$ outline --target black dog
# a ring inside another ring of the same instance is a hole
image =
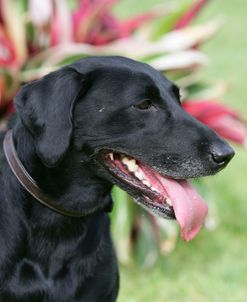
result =
[[[120,57],[101,57],[84,59],[50,74],[23,87],[15,99],[16,113],[9,124],[13,137],[15,148],[21,163],[36,182],[41,190],[53,201],[55,212],[42,205],[20,184],[7,162],[6,155],[1,148],[0,202],[0,301],[37,302],[35,301],[56,302],[91,301],[110,302],[116,300],[118,289],[118,269],[110,235],[109,217],[106,211],[111,205],[111,189],[113,184],[117,184],[127,191],[143,206],[159,215],[170,218],[175,216],[181,225],[183,237],[188,241],[198,232],[206,213],[206,208],[183,179],[213,174],[225,167],[233,155],[233,150],[212,131],[191,117],[181,108],[178,88],[150,66]],[[66,210],[70,213],[78,213],[82,218],[67,217]],[[56,207],[64,210],[65,216],[56,213]],[[186,210],[186,202],[190,203],[190,196],[194,201],[190,204],[191,209]],[[181,207],[185,214],[181,213],[179,205],[179,197],[188,201],[181,200]],[[6,133],[1,133],[2,144]],[[180,192],[177,196],[175,190]]]

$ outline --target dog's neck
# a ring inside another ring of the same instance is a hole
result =
[[[63,250],[62,258],[69,261],[74,255],[84,255],[97,253],[99,247],[103,242],[105,237],[109,232],[109,219],[107,214],[103,211],[98,210],[82,218],[77,218],[65,217],[57,213],[42,205],[23,188],[9,167],[6,158],[2,168],[5,174],[1,180],[4,187],[4,191],[0,193],[3,197],[0,206],[0,220],[7,226],[8,232],[0,234],[5,239],[5,245],[11,247],[3,250],[8,252],[8,257],[14,257],[22,259],[24,257],[30,257],[42,266],[43,272],[47,273],[56,269],[56,250]],[[64,170],[51,171],[45,167],[36,155],[34,146],[31,139],[23,127],[14,127],[13,136],[16,149],[19,158],[29,173],[34,178],[41,188],[47,192],[57,203],[74,210],[83,211],[84,207],[84,202],[92,202],[97,201],[99,204],[98,197],[102,202],[110,198],[110,188],[106,187],[100,182],[97,184],[95,179],[89,174],[85,174],[80,177],[81,192],[78,184],[69,179],[68,171],[69,167],[64,166]],[[68,178],[63,179],[64,173]],[[0,261],[0,268],[4,263]],[[0,280],[3,278],[0,271]],[[72,178],[76,176],[71,174]]]
[[[111,188],[110,184],[95,176],[88,164],[82,164],[78,170],[78,162],[75,166],[75,161],[71,159],[74,157],[73,150],[70,151],[70,155],[58,166],[54,168],[48,168],[44,165],[36,154],[34,144],[30,135],[24,127],[20,124],[14,128],[13,131],[14,142],[18,156],[25,168],[37,183],[41,189],[53,199],[55,204],[62,206],[71,211],[78,211],[86,216],[85,220],[94,213],[103,213],[103,208],[111,202],[110,192]],[[25,196],[24,200],[28,200],[29,205],[23,205],[29,217],[37,217],[41,224],[45,224],[47,220],[52,221],[57,224],[75,224],[76,219],[64,217],[53,212],[49,209],[41,205],[23,189],[16,178],[17,185]]]

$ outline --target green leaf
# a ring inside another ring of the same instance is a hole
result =
[[[2,0],[1,6],[2,10],[2,16],[5,26],[6,31],[7,31],[13,45],[16,53],[17,59],[19,62],[23,62],[27,57],[26,33],[25,22],[25,15],[22,11],[22,7],[18,7],[18,5],[16,5],[16,1],[10,0]]]
[[[156,221],[157,225],[159,229],[159,244],[160,252],[162,255],[166,255],[172,252],[176,248],[177,242],[179,235],[179,227],[177,222],[170,220],[165,219],[158,217],[154,217]]]
[[[153,266],[157,259],[159,255],[159,249],[157,229],[156,225],[154,223],[154,218],[152,215],[141,209],[140,208],[136,223],[138,227],[136,241],[134,247],[134,258],[136,263],[139,267],[147,269]]]
[[[0,91],[2,91],[4,95],[7,99],[11,98],[19,85],[16,74],[5,68],[0,68]],[[0,98],[1,100],[1,96]]]
[[[193,83],[186,88],[188,95],[189,99],[221,99],[227,90],[228,89],[228,85],[225,81],[220,81],[214,84],[205,82],[199,82],[199,81]]]
[[[182,3],[177,6],[174,10],[170,12],[170,14],[161,19],[160,19],[153,23],[151,31],[151,40],[156,40],[162,36],[166,33],[170,31],[174,28],[174,26],[179,19],[188,9],[192,4],[194,0],[184,0]]]
[[[168,54],[149,61],[148,63],[158,70],[163,71],[193,71],[207,64],[207,57],[202,53],[196,50],[185,50],[187,51],[182,51]]]
[[[119,261],[123,264],[128,265],[132,263],[132,247],[131,236],[133,227],[133,223],[136,210],[136,205],[128,194],[119,188],[114,186],[112,193],[114,201],[114,208],[111,217],[112,234]]]

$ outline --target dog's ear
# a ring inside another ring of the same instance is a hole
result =
[[[64,156],[69,146],[72,134],[72,113],[74,104],[83,87],[83,75],[70,66],[51,73],[39,80],[33,82],[22,87],[22,88],[15,98],[15,105],[23,123],[31,133],[34,139],[37,153],[45,165],[49,167],[55,166]]]

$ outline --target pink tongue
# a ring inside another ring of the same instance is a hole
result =
[[[208,211],[208,208],[206,204],[191,185],[185,180],[175,180],[163,177],[157,173],[156,176],[169,196],[172,202],[176,218],[181,228],[181,235],[182,239],[188,241],[194,238],[201,228],[203,224]]]

